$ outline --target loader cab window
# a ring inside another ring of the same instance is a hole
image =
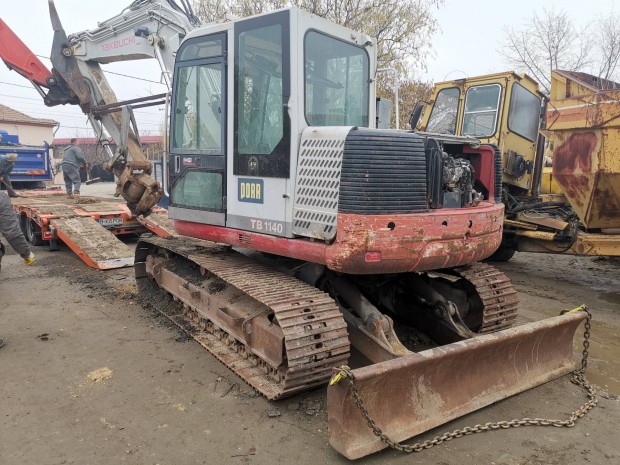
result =
[[[537,139],[541,106],[541,100],[535,95],[517,83],[513,83],[508,116],[508,126],[509,130],[531,141],[535,141]]]
[[[311,31],[306,34],[304,43],[305,67],[305,116],[309,125],[318,126],[368,126],[369,64],[369,58],[367,52],[362,48],[328,36],[315,31]]]
[[[290,93],[290,67],[288,35],[288,25],[289,11],[242,22],[235,25],[236,50],[235,59],[235,137],[234,174],[276,177],[288,177],[290,162],[290,120],[286,106]]]
[[[458,108],[460,95],[460,90],[457,88],[448,88],[440,90],[435,100],[426,128],[427,132],[442,134],[455,134]]]
[[[462,135],[466,135],[476,137],[490,137],[494,135],[496,131],[501,89],[500,84],[490,84],[488,85],[474,86],[469,88],[466,93],[463,120]]]

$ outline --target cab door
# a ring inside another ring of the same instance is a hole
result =
[[[170,197],[169,216],[173,219],[224,226],[226,219],[226,33],[220,33],[193,38],[183,43],[178,52],[174,72],[174,87],[171,116],[169,173],[170,177]]]

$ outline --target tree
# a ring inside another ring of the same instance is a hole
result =
[[[409,92],[409,88],[417,83],[413,76],[426,69],[426,62],[432,50],[431,39],[438,27],[434,12],[443,5],[444,0],[293,0],[194,0],[194,9],[198,16],[207,21],[221,20],[227,12],[240,17],[274,10],[292,4],[319,16],[375,38],[378,64],[378,68],[395,68],[400,75],[401,85],[400,109],[404,116],[400,116],[403,127],[416,102],[409,99],[416,98],[417,92]],[[393,99],[393,91],[389,90],[393,78],[385,73],[377,76],[379,88],[383,88],[385,96]],[[419,91],[424,92],[428,85],[424,83]]]
[[[535,13],[527,19],[522,29],[504,26],[504,35],[500,50],[508,65],[526,72],[539,82],[545,92],[549,93],[551,81],[551,70],[557,69],[588,72],[604,79],[611,79],[615,74],[620,57],[620,28],[618,15],[611,14],[578,30],[569,16],[565,11],[548,10],[543,8],[542,13]]]
[[[402,70],[412,71],[425,69],[427,59],[432,48],[431,39],[438,26],[433,12],[444,4],[444,0],[294,0],[290,1],[278,0],[194,0],[194,8],[198,16],[207,21],[221,20],[228,13],[241,17],[274,10],[292,4],[319,16],[376,38],[377,54],[379,67],[387,67],[394,66],[397,60],[408,64]]]
[[[614,79],[620,58],[620,15],[616,14],[612,13],[599,19],[597,23],[595,38],[600,50],[600,56],[598,63],[597,76],[605,80],[610,80]]]
[[[405,78],[399,82],[399,112],[400,128],[409,128],[409,121],[411,114],[418,104],[428,101],[430,97],[433,86],[431,83],[425,82],[418,80]],[[394,77],[386,76],[384,78],[377,81],[377,96],[391,100],[394,104],[395,93],[394,92]],[[395,113],[392,114],[392,127],[395,127]]]

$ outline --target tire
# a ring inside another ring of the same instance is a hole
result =
[[[40,226],[33,220],[24,216],[25,220],[25,236],[28,242],[33,246],[39,246],[44,245],[45,241],[42,239],[42,235]]]
[[[489,257],[484,261],[497,262],[506,262],[510,260],[514,255],[516,251],[514,248],[505,246],[504,244],[501,244],[499,248]]]

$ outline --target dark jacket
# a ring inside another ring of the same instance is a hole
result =
[[[9,161],[3,158],[0,158],[0,177],[4,177],[8,176],[11,172],[15,163],[16,162]]]
[[[65,150],[63,155],[62,164],[65,165],[69,165],[74,166],[78,168],[82,165],[87,163],[86,159],[85,159],[81,150],[78,146],[73,145],[69,145]]]
[[[30,248],[22,232],[18,222],[17,216],[13,210],[11,202],[6,194],[0,192],[0,234],[4,236],[14,250],[23,258],[29,257],[30,252]]]

